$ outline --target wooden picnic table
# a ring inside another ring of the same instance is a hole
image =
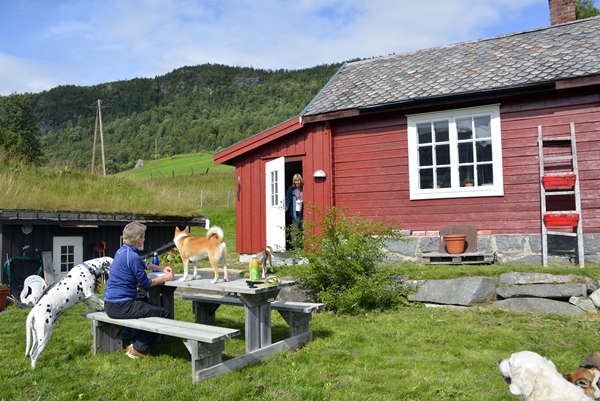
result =
[[[151,303],[162,306],[170,312],[170,318],[111,319],[104,312],[84,313],[92,322],[92,332],[94,336],[94,354],[117,351],[123,348],[122,327],[129,327],[182,338],[191,355],[193,381],[197,382],[226,373],[243,368],[282,350],[295,350],[312,340],[312,331],[307,327],[314,311],[323,309],[324,305],[298,302],[275,302],[275,309],[280,312],[290,326],[290,337],[272,344],[271,337],[271,306],[282,288],[295,285],[295,281],[285,281],[267,286],[249,287],[246,279],[238,279],[227,282],[221,281],[213,284],[211,279],[200,279],[181,282],[182,274],[177,274],[174,280],[149,289],[148,293]],[[245,312],[246,354],[223,361],[222,354],[225,348],[225,339],[239,335],[239,330],[214,326],[214,312],[219,305],[243,305]],[[186,297],[192,301],[196,317],[196,323],[175,320],[174,307],[174,295],[177,288],[185,289]],[[209,294],[225,294],[222,296],[209,296]]]
[[[250,353],[272,345],[271,328],[271,304],[276,298],[282,288],[296,285],[295,281],[285,280],[279,283],[266,286],[249,286],[246,279],[237,279],[226,282],[221,279],[216,283],[212,283],[212,278],[202,278],[194,280],[182,281],[183,274],[176,274],[174,280],[149,289],[150,302],[163,307],[170,311],[170,318],[174,318],[174,294],[176,289],[180,288],[192,293],[225,293],[240,299],[245,309],[245,331],[246,353]]]

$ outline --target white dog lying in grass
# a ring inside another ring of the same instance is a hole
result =
[[[513,353],[510,358],[499,361],[499,369],[509,387],[511,393],[519,396],[522,401],[593,401],[594,399],[587,396],[582,388],[566,380],[557,370],[553,362],[543,357],[536,353],[528,351]],[[600,392],[596,386],[596,390],[595,398],[600,397]]]

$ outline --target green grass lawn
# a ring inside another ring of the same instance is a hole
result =
[[[263,401],[346,400],[377,400],[430,401],[449,400],[514,401],[497,368],[497,361],[521,350],[535,351],[552,360],[561,373],[572,372],[592,351],[599,351],[599,315],[576,317],[540,313],[520,313],[497,309],[488,304],[463,309],[411,307],[357,316],[336,316],[327,312],[314,314],[311,324],[315,340],[296,352],[281,352],[244,369],[196,384],[192,384],[190,357],[184,345],[177,339],[155,344],[150,359],[131,360],[122,352],[94,356],[91,351],[92,339],[89,320],[79,315],[87,309],[81,304],[64,314],[55,326],[53,336],[33,371],[25,354],[25,321],[30,308],[19,310],[13,305],[0,315],[0,401],[43,400],[133,400],[259,400]],[[220,171],[200,155],[185,155],[146,163],[144,168],[106,178],[76,172],[29,168],[25,166],[0,166],[0,204],[3,208],[121,212],[202,214],[211,218],[211,224],[224,228],[229,251],[229,267],[247,269],[247,264],[235,263],[235,208],[227,208],[227,193],[235,190],[235,175],[231,167]],[[565,265],[542,266],[521,264],[457,265],[389,264],[390,274],[407,276],[413,279],[444,279],[479,275],[496,277],[505,272],[515,271],[586,275],[597,280],[600,276],[600,264],[589,264],[583,269]],[[241,330],[242,336],[226,340],[225,359],[244,355],[244,311],[240,307],[222,306],[217,313],[217,325]],[[273,311],[273,342],[289,336],[287,323]],[[193,321],[191,302],[175,299],[175,314],[178,319]],[[274,272],[279,276],[293,276],[296,266],[281,266]],[[213,204],[199,202],[203,195],[216,198]],[[162,175],[153,173],[153,180],[148,180],[151,169],[159,169]],[[183,272],[180,265],[174,266],[177,273]]]
[[[463,309],[412,307],[358,316],[335,316],[327,312],[315,314],[311,323],[315,340],[296,352],[281,352],[246,368],[192,385],[190,359],[185,346],[177,338],[154,345],[151,359],[131,360],[123,352],[93,356],[91,350],[92,340],[89,321],[79,314],[87,309],[81,304],[61,316],[47,349],[41,354],[36,370],[31,370],[29,358],[25,357],[25,321],[28,311],[11,308],[0,316],[0,358],[3,368],[0,377],[0,400],[215,400],[422,400],[514,400],[498,371],[497,361],[521,350],[531,350],[552,359],[561,373],[572,372],[592,351],[598,351],[598,316],[575,317],[541,313],[520,313],[497,309],[488,304]],[[444,278],[478,274],[483,270],[493,277],[507,271],[545,271],[537,265],[427,266],[416,264],[389,265],[393,273],[404,273],[413,278],[434,278],[445,270]],[[242,330],[242,336],[226,341],[225,358],[237,357],[245,352],[243,339],[244,325],[243,308],[223,305],[217,312],[217,325]],[[600,276],[600,265],[591,265],[584,270],[567,266],[554,266],[549,269],[556,274],[583,273],[596,278]],[[273,342],[288,337],[288,327],[278,313],[273,312]],[[193,321],[191,302],[176,299],[175,312],[178,319]],[[276,269],[279,276],[293,272],[293,265]]]

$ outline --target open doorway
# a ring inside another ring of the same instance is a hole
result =
[[[305,180],[303,173],[302,164],[302,160],[289,160],[285,159],[285,186],[284,186],[286,193],[288,188],[292,185],[292,180],[294,175],[298,174],[302,175],[303,180]],[[287,227],[291,226],[292,222],[292,218],[290,217],[289,213],[285,213],[285,226]],[[291,239],[288,232],[286,230],[286,250],[291,249]]]
[[[302,174],[302,160],[286,160],[285,157],[280,157],[265,163],[265,189],[266,209],[265,213],[266,223],[266,245],[270,246],[278,252],[291,249],[291,235],[289,239],[285,228],[292,225],[292,219],[289,214],[285,209],[285,197],[287,190],[292,184],[292,179],[295,174]]]

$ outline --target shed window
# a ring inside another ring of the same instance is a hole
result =
[[[441,112],[411,115],[407,116],[408,130],[410,186],[410,199],[432,199],[466,197],[499,196],[503,194],[501,134],[498,104],[489,106],[454,110]]]
[[[60,272],[65,273],[74,267],[75,263],[74,262],[74,246],[70,245],[67,246],[63,245],[60,249]]]

